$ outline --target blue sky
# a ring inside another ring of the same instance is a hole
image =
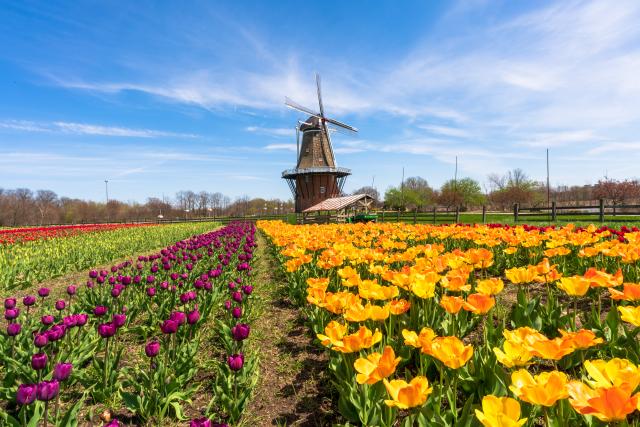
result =
[[[594,183],[605,174],[613,178],[637,177],[640,141],[640,1],[606,1],[359,1],[292,2],[288,1],[170,2],[134,1],[0,2],[0,188],[47,188],[65,196],[103,200],[105,178],[112,198],[143,201],[150,196],[170,196],[180,189],[220,191],[232,197],[291,197],[280,171],[295,166],[295,121],[305,117],[283,106],[285,95],[315,110],[314,72],[322,74],[325,109],[328,115],[361,129],[357,135],[334,134],[338,165],[353,169],[346,191],[374,182],[379,191],[399,183],[403,166],[406,176],[422,176],[436,187],[453,176],[456,155],[459,163],[459,176],[469,176],[485,184],[487,175],[521,167],[534,179],[545,180],[545,148],[551,149],[551,185]]]

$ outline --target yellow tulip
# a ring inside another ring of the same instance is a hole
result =
[[[476,416],[483,426],[488,427],[520,427],[526,423],[527,418],[520,419],[521,412],[519,403],[514,399],[507,397],[498,397],[491,395],[482,397],[482,411],[475,409]]]
[[[406,409],[418,406],[422,406],[426,401],[432,390],[429,386],[427,378],[423,376],[417,376],[408,383],[403,380],[395,380],[389,381],[383,379],[384,384],[391,399],[385,400],[385,404],[391,407],[396,407],[400,409]]]
[[[495,295],[499,293],[503,290],[504,286],[504,282],[499,278],[488,278],[490,279],[479,280],[476,285],[476,292],[487,295]]]
[[[345,353],[350,353],[359,351],[368,348],[381,341],[382,335],[378,329],[373,332],[364,326],[361,326],[357,332],[353,334],[342,337],[343,346],[337,345],[333,346],[332,349]]]
[[[358,373],[356,376],[356,381],[360,384],[374,384],[385,378],[386,378],[393,374],[402,357],[396,357],[393,348],[389,346],[386,346],[382,354],[376,352],[369,355],[365,358],[359,358],[354,363],[354,367]]]
[[[593,381],[588,381],[589,385],[594,388],[606,388],[614,386],[627,389],[632,393],[640,384],[640,368],[626,359],[614,358],[606,361],[600,359],[584,361],[584,366]]]
[[[425,299],[434,297],[436,284],[442,277],[434,272],[431,272],[426,274],[415,274],[413,278],[413,282],[411,285],[411,290],[414,294],[420,298]]]
[[[512,373],[511,377],[512,383],[508,388],[521,400],[536,405],[548,406],[553,406],[557,401],[568,397],[568,392],[566,387],[567,381],[567,375],[559,371],[543,372],[533,377],[525,368]]]
[[[581,276],[574,276],[570,277],[561,278],[559,283],[557,283],[557,287],[564,291],[567,295],[574,296],[582,296],[586,294],[590,287],[590,282],[586,279]]]
[[[405,329],[402,332],[405,344],[417,348],[427,348],[431,346],[431,343],[436,336],[436,333],[432,329],[424,327],[418,335],[415,331],[412,331]]]
[[[508,368],[526,366],[530,364],[529,362],[533,356],[522,343],[515,343],[508,340],[504,342],[503,347],[504,351],[497,347],[493,348],[493,350],[499,362]]]
[[[439,360],[448,367],[452,369],[457,369],[466,364],[473,354],[473,345],[466,345],[458,338],[454,336],[447,336],[434,338],[429,348],[425,349],[423,346],[423,352],[432,356]]]
[[[457,314],[465,303],[464,299],[460,297],[456,296],[449,296],[445,295],[440,298],[439,305],[445,309],[445,311],[451,314]]]
[[[635,307],[629,306],[625,306],[623,307],[618,307],[618,311],[620,312],[622,320],[632,324],[637,327],[640,326],[640,306]]]

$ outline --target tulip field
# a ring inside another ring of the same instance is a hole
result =
[[[376,224],[291,225],[276,221],[258,222],[286,275],[289,296],[304,313],[317,345],[325,347],[339,414],[351,425],[384,426],[531,426],[535,425],[568,426],[640,425],[640,349],[638,338],[640,327],[640,233],[590,227],[555,227]]]
[[[178,425],[205,426],[235,425],[239,421],[256,381],[256,357],[243,348],[251,330],[250,319],[254,287],[252,271],[256,227],[249,223],[234,223],[211,232],[213,224],[187,224],[164,226],[132,227],[49,236],[45,239],[28,239],[0,245],[0,277],[4,299],[4,326],[0,338],[0,426],[110,426],[130,425],[171,426]],[[30,283],[89,266],[82,283],[68,283],[63,297],[57,298],[52,289],[39,285],[28,287]],[[105,268],[92,267],[137,250],[147,250],[164,247],[156,253],[134,256]],[[14,289],[19,281],[26,289],[18,291]],[[32,271],[29,281],[23,276]]]
[[[112,224],[11,229],[0,230],[0,291],[25,288],[47,279],[58,277],[66,273],[101,264],[135,253],[152,250],[210,229],[215,225],[211,223],[191,223],[187,224],[153,225],[145,224]]]

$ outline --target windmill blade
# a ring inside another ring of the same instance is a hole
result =
[[[285,105],[289,107],[300,111],[315,117],[321,118],[320,114],[297,103],[287,97],[285,97]]]
[[[322,101],[321,90],[321,84],[320,75],[316,72],[316,77],[317,91],[320,113],[321,116],[324,117],[324,110]]]
[[[330,152],[334,165],[335,166],[337,166],[331,140],[330,134],[326,121],[322,120],[321,122],[327,139]]]
[[[323,118],[323,120],[334,125],[348,130],[354,132],[358,132],[358,129],[349,125],[346,124],[333,119],[327,118]]]

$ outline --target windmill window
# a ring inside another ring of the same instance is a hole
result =
[[[320,186],[320,194],[325,194],[326,190],[325,186]]]

